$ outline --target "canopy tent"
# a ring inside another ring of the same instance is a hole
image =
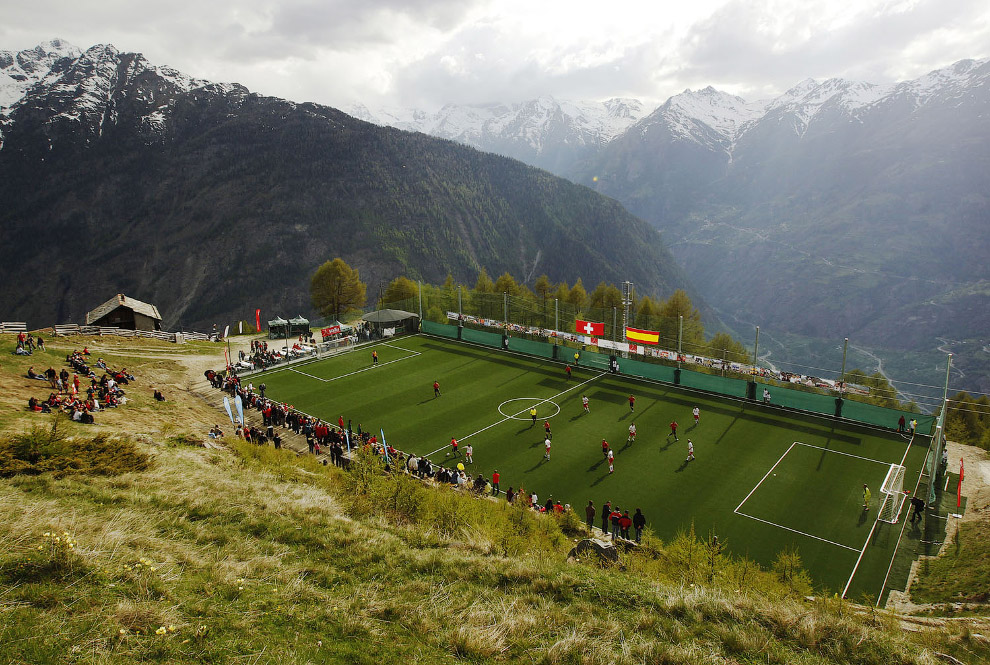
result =
[[[418,330],[419,317],[416,314],[401,310],[387,309],[383,309],[374,312],[370,312],[362,316],[362,320],[366,321],[372,329],[379,330],[390,328],[394,328],[411,332]]]
[[[401,310],[387,309],[383,309],[377,311],[371,312],[362,316],[362,320],[379,325],[392,324],[412,318],[418,318],[416,314]]]
[[[275,319],[268,321],[269,331],[269,339],[274,339],[290,337],[309,333],[309,323],[308,319],[298,316],[288,321],[277,316]]]

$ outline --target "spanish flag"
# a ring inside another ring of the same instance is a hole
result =
[[[653,331],[643,330],[627,327],[625,330],[626,339],[630,341],[634,341],[642,344],[655,345],[659,344],[659,332]]]

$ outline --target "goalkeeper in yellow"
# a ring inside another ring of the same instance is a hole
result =
[[[863,510],[868,511],[872,495],[868,485],[864,483],[863,488]]]

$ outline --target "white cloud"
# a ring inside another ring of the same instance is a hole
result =
[[[583,99],[630,95],[657,102],[683,89],[713,85],[738,94],[763,96],[785,89],[803,78],[839,76],[882,82],[910,78],[965,57],[986,57],[990,36],[990,6],[983,0],[700,0],[690,3],[493,0],[374,0],[358,3],[341,0],[284,0],[275,4],[256,0],[155,3],[115,0],[44,0],[7,6],[0,30],[0,48],[17,50],[59,36],[81,47],[110,42],[122,50],[139,51],[155,63],[172,65],[191,75],[221,81],[237,81],[260,93],[336,105],[358,101],[435,108],[447,102],[514,101],[544,95]]]

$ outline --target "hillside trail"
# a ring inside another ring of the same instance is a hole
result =
[[[990,521],[990,455],[979,448],[950,441],[947,445],[949,461],[949,468],[958,470],[959,461],[962,460],[966,471],[963,486],[963,494],[967,498],[966,511],[960,518],[948,517],[945,537],[937,556],[943,555],[954,543],[958,530],[964,525]],[[937,610],[944,607],[945,603],[919,604],[912,602],[910,598],[911,585],[917,577],[922,558],[913,563],[909,577],[908,586],[905,592],[891,592],[886,608],[902,615],[916,615]],[[981,618],[965,617],[956,618],[936,617],[916,617],[916,623],[927,625],[945,625],[955,622],[968,622],[979,625],[986,631],[990,631],[990,615]],[[986,605],[986,614],[990,614],[990,605]],[[974,603],[970,602],[965,604],[972,607]]]
[[[214,388],[205,377],[205,372],[210,369],[219,370],[225,366],[224,345],[219,345],[216,354],[171,356],[170,359],[176,361],[186,368],[186,389],[191,395],[217,410],[219,422],[225,421],[231,425],[231,435],[233,426],[228,417],[223,405],[224,392]],[[294,433],[291,429],[283,428],[279,430],[279,435],[282,439],[282,447],[298,454],[308,454],[308,445],[304,435]],[[263,418],[257,410],[244,408],[244,419],[246,423],[263,429]],[[322,461],[327,456],[321,455],[316,458]],[[244,344],[245,349],[249,345]],[[237,353],[235,348],[232,352]]]

